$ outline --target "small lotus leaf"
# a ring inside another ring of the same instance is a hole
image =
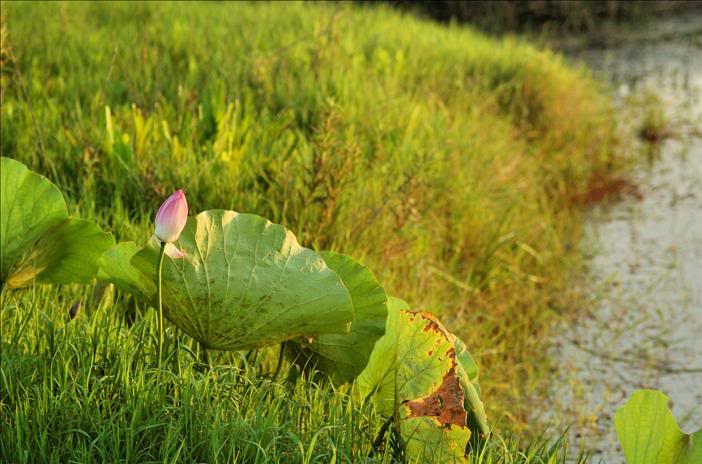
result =
[[[376,341],[383,336],[388,312],[386,307],[387,297],[384,290],[370,270],[348,256],[332,252],[321,252],[327,266],[339,275],[350,294],[354,309],[354,317],[349,334],[325,334],[312,339],[297,339],[288,345],[288,353],[295,362],[303,366],[315,367],[323,371],[337,384],[352,381],[366,366]]]
[[[456,358],[455,343],[446,330],[431,314],[402,311],[400,315],[397,355],[396,382],[399,428],[405,443],[407,455],[411,458],[420,457],[427,463],[465,462],[465,450],[471,434],[468,424],[468,414],[465,408],[465,395],[458,373],[459,365]]]
[[[19,288],[29,285],[35,280],[40,283],[89,283],[98,269],[97,261],[104,251],[114,245],[114,239],[92,222],[69,217],[65,201],[59,189],[46,178],[29,170],[22,163],[2,156],[0,170],[0,281],[9,288]]]
[[[163,305],[165,317],[208,348],[223,350],[244,350],[278,343],[299,337],[310,337],[325,333],[347,333],[353,316],[353,307],[349,293],[338,275],[327,266],[321,256],[312,250],[300,246],[290,231],[259,216],[222,210],[211,210],[190,218],[176,244],[187,256],[174,260],[165,256],[163,270]],[[158,250],[148,247],[135,254],[130,263],[148,280],[155,285]]]
[[[484,435],[489,433],[488,419],[484,407],[484,405],[480,398],[480,389],[478,381],[478,366],[468,351],[466,345],[458,338],[449,333],[449,337],[453,337],[456,354],[456,358],[458,362],[457,371],[461,385],[464,391],[465,397],[465,408],[472,413],[468,416],[469,426],[473,432],[478,432]]]
[[[701,429],[689,435],[689,439],[688,444],[680,459],[677,464],[691,464],[698,463],[702,462],[702,429]]]
[[[615,429],[628,464],[697,464],[702,462],[702,429],[689,436],[680,430],[672,413],[668,407],[669,400],[663,393],[653,390],[638,390],[632,396],[615,414]]]
[[[400,309],[403,303],[391,300],[388,305],[389,311],[387,334],[377,342],[367,367],[359,376],[357,383],[358,392],[365,397],[371,397],[381,413],[394,417],[404,441],[408,458],[430,463],[465,462],[466,447],[472,432],[470,426],[474,425],[474,432],[488,434],[488,428],[484,408],[468,371],[477,379],[477,368],[465,350],[465,346],[430,313],[417,313]]]

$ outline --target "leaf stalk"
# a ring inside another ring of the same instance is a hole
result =
[[[164,333],[163,307],[162,305],[162,273],[163,261],[165,252],[166,242],[161,242],[157,267],[158,285],[158,292],[159,330],[158,357],[158,363],[160,369],[163,357]]]

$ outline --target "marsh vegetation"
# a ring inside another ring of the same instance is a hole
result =
[[[552,386],[553,360],[548,351],[556,324],[576,317],[590,290],[581,284],[586,263],[581,244],[588,197],[597,182],[620,177],[638,155],[620,121],[608,86],[583,67],[514,37],[490,38],[467,26],[436,24],[385,8],[346,4],[156,4],[3,3],[0,151],[55,183],[67,203],[67,213],[95,224],[121,242],[148,255],[155,211],[163,199],[178,189],[185,190],[192,215],[181,246],[199,242],[202,221],[234,211],[265,217],[285,231],[282,243],[296,241],[336,272],[330,260],[342,252],[371,271],[388,296],[401,296],[410,309],[431,311],[463,342],[480,370],[480,390],[493,438],[467,447],[470,462],[563,462],[568,454],[564,428],[547,431],[534,424],[534,411],[541,410]],[[381,408],[353,393],[356,387],[298,368],[274,346],[199,336],[199,319],[177,305],[176,267],[165,266],[166,342],[172,354],[164,364],[153,356],[160,334],[151,276],[129,281],[104,279],[95,285],[41,285],[39,277],[23,288],[2,291],[0,452],[9,462],[153,462],[389,462],[406,458],[402,434],[386,433],[389,421]],[[262,328],[276,344],[298,335],[288,326]]]

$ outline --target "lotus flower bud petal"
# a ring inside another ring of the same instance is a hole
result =
[[[172,259],[179,259],[185,257],[186,253],[171,243],[167,243],[163,252]],[[149,245],[155,248],[159,248],[161,243],[156,235],[152,235],[149,241]]]
[[[183,251],[179,249],[174,245],[170,243],[167,243],[164,251],[166,255],[167,255],[172,259],[178,259],[182,258],[187,255]]]
[[[184,192],[182,190],[178,190],[167,199],[166,199],[159,209],[156,215],[156,219],[155,236],[162,242],[171,243],[177,240],[187,221],[188,207]]]

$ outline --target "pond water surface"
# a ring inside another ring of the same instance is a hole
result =
[[[591,452],[594,462],[624,462],[612,425],[614,413],[637,388],[658,388],[670,397],[673,412],[684,431],[689,432],[702,427],[702,258],[702,15],[660,20],[635,37],[612,47],[584,49],[567,53],[570,59],[584,62],[613,87],[617,104],[622,105],[630,96],[653,92],[661,99],[672,135],[650,149],[651,157],[643,160],[632,175],[640,193],[613,205],[597,207],[588,213],[585,238],[582,247],[590,257],[588,290],[593,298],[581,318],[563,328],[552,352],[561,370],[554,376],[553,399],[559,425],[570,425],[570,439],[574,449]]]

